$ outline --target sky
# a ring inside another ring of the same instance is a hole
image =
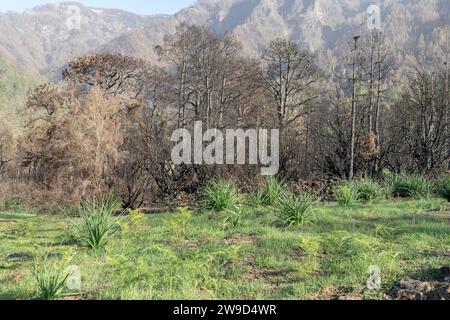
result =
[[[72,2],[78,2],[87,6],[103,8],[108,8],[121,9],[143,15],[158,14],[173,14],[181,9],[189,6],[195,2],[195,0],[75,0]],[[0,11],[4,12],[7,11],[15,11],[20,12],[32,7],[49,3],[54,3],[63,2],[65,1],[51,0],[0,0]]]

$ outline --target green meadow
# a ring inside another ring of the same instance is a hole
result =
[[[81,273],[81,291],[73,292],[62,286],[47,298],[68,299],[337,299],[390,299],[389,293],[402,278],[428,280],[438,277],[438,269],[450,261],[450,210],[446,200],[432,198],[423,200],[382,200],[376,203],[345,206],[334,203],[314,202],[308,210],[308,218],[300,223],[286,224],[276,207],[259,204],[246,205],[239,209],[238,218],[234,210],[217,211],[202,209],[167,209],[167,213],[147,214],[133,211],[111,218],[117,229],[100,250],[94,250],[81,241],[74,226],[82,224],[82,218],[38,213],[15,204],[0,213],[0,299],[39,299],[44,297],[45,283],[64,281],[67,266],[79,266]],[[381,288],[368,291],[366,285],[372,265],[381,269]]]

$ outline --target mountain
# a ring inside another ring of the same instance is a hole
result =
[[[450,11],[449,0],[247,0],[199,0],[195,4],[172,15],[142,16],[115,9],[99,9],[86,7],[76,3],[50,4],[28,10],[22,14],[14,13],[0,13],[0,53],[14,61],[25,70],[53,78],[60,73],[61,68],[72,59],[82,55],[99,51],[108,52],[119,52],[158,62],[154,47],[162,44],[166,35],[174,33],[180,23],[206,25],[219,34],[230,32],[242,43],[244,56],[259,56],[270,41],[277,37],[288,37],[315,52],[322,63],[333,63],[339,55],[348,49],[347,44],[355,34],[360,34],[368,31],[365,23],[367,7],[378,3],[381,9],[383,31],[395,57],[396,63],[403,64],[413,62],[420,56],[429,56],[440,57],[444,54],[438,40],[443,25],[448,25],[448,16]],[[67,27],[68,19],[74,15],[74,9],[79,12],[81,28],[77,29]]]
[[[4,55],[0,54],[0,118],[4,118],[11,123],[17,123],[22,117],[18,114],[18,110],[22,110],[29,92],[40,80],[39,78],[25,71],[12,60]],[[17,128],[20,126],[14,126]]]
[[[396,56],[398,62],[414,60],[416,56],[433,49],[433,54],[442,55],[441,48],[436,48],[439,30],[448,23],[450,8],[448,0],[362,0],[358,1],[348,0],[199,0],[192,6],[182,10],[175,15],[166,17],[143,28],[139,28],[123,35],[103,46],[102,51],[117,51],[153,60],[157,59],[153,47],[163,44],[164,35],[175,32],[177,25],[181,23],[205,25],[220,34],[232,32],[243,45],[243,54],[250,56],[259,56],[270,41],[277,37],[288,37],[322,56],[331,55],[336,56],[352,38],[356,34],[367,32],[366,21],[367,16],[366,12],[370,5],[378,3],[381,9],[382,29]],[[430,43],[436,47],[430,48]]]
[[[149,22],[160,17],[156,16],[142,16],[115,9],[96,9],[83,6],[77,3],[66,2],[61,4],[50,4],[30,9],[21,14],[11,12],[5,13],[0,13],[0,53],[17,62],[22,68],[32,72],[47,75],[51,74],[54,70],[74,58],[92,51],[126,32],[149,24]]]

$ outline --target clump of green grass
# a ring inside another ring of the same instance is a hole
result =
[[[296,196],[290,193],[285,193],[280,196],[278,203],[278,216],[284,225],[289,226],[297,226],[302,225],[308,222],[310,217],[312,203],[310,197],[306,195]]]
[[[338,186],[334,187],[332,191],[334,196],[335,201],[340,205],[342,206],[346,206],[346,207],[354,205],[358,203],[359,195],[356,189],[351,187],[349,184],[345,184]]]
[[[450,176],[447,176],[438,184],[437,191],[440,197],[444,198],[445,199],[450,202]]]
[[[262,199],[262,203],[267,206],[275,206],[279,203],[278,202],[283,195],[286,191],[286,187],[284,183],[280,182],[276,177],[271,176],[267,178],[267,179],[261,193]]]
[[[231,228],[231,229],[235,229],[239,227],[243,224],[243,210],[241,207],[237,207],[232,209],[227,210],[226,215],[226,216],[223,223],[224,229]]]
[[[203,199],[201,204],[204,209],[208,210],[212,210],[217,212],[221,212],[238,206],[242,203],[243,198],[239,191],[237,187],[234,183],[229,181],[219,180],[214,179],[205,186],[203,190]]]
[[[53,300],[58,298],[61,294],[64,288],[65,283],[69,275],[65,269],[61,261],[53,260],[49,258],[48,252],[45,256],[36,259],[33,271],[34,278],[37,289],[37,293],[39,298],[45,300]]]
[[[354,194],[355,192],[359,200],[365,202],[372,202],[382,200],[386,197],[386,192],[384,188],[377,182],[369,178],[360,178],[362,179],[355,180],[349,187],[354,189]]]
[[[97,251],[104,249],[109,240],[120,230],[120,228],[114,215],[121,208],[121,204],[120,200],[113,196],[108,195],[87,202],[79,207],[79,213],[82,220],[81,224],[76,225],[76,233],[79,238],[79,241],[87,247]]]
[[[388,190],[389,195],[393,197],[400,197],[407,198],[409,197],[417,199],[429,198],[432,194],[434,188],[432,182],[428,180],[425,176],[417,174],[406,174],[408,173],[394,174],[388,171],[384,173],[385,175],[385,179]]]
[[[246,205],[253,208],[256,208],[264,205],[264,190],[260,188],[258,188],[253,192],[246,196]]]

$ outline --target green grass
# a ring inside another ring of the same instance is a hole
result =
[[[447,176],[441,180],[438,184],[437,189],[439,196],[440,196],[450,202],[450,176]]]
[[[307,223],[310,217],[311,206],[312,202],[309,196],[297,196],[287,193],[280,197],[278,208],[278,216],[283,224],[288,227],[295,226],[299,226]]]
[[[37,297],[43,300],[50,300],[57,299],[61,294],[65,286],[65,283],[69,275],[66,270],[67,270],[67,266],[65,266],[63,262],[56,259],[52,259],[49,255],[49,253],[44,254],[43,257],[40,257],[38,252],[35,262],[33,273],[37,289]]]
[[[358,200],[365,202],[369,202],[369,203],[382,200],[386,198],[386,189],[381,185],[377,182],[369,178],[361,178],[351,183],[351,187],[354,188],[357,195]]]
[[[104,251],[96,252],[68,240],[69,221],[64,216],[38,215],[27,212],[0,212],[0,299],[33,299],[42,296],[35,279],[35,260],[48,253],[52,262],[65,261],[64,257],[70,256],[70,264],[80,266],[82,278],[82,294],[77,298],[90,299],[334,299],[343,295],[357,298],[382,297],[402,278],[427,279],[435,277],[438,268],[449,262],[450,234],[449,205],[445,199],[386,201],[369,205],[358,204],[347,208],[333,204],[313,205],[314,215],[308,224],[294,225],[287,229],[280,225],[276,210],[262,207],[246,208],[238,219],[228,212],[216,213],[206,211],[192,212],[186,209],[170,213],[145,216],[136,212],[118,221],[121,230],[106,243]],[[382,272],[382,290],[378,292],[364,292],[370,266],[378,266]],[[71,293],[64,289],[56,295],[60,298]],[[82,223],[81,217],[74,222]]]
[[[257,192],[261,198],[263,205],[270,206],[277,206],[278,202],[285,192],[287,188],[284,183],[279,181],[277,178],[271,176],[266,179],[265,185]]]
[[[388,195],[392,197],[396,197],[413,198],[420,199],[429,198],[433,194],[434,190],[434,186],[432,182],[423,175],[402,173],[400,174],[394,174],[389,172],[385,172],[385,184],[387,185]]]
[[[240,193],[237,187],[233,182],[222,180],[217,180],[215,179],[208,182],[202,191],[203,199],[201,204],[204,209],[208,210],[212,210],[220,212],[240,206],[244,199]]]
[[[84,204],[78,209],[78,211],[82,221],[78,224],[74,224],[75,232],[75,239],[79,239],[82,244],[91,249],[98,251],[103,250],[112,237],[119,231],[119,226],[114,215],[121,207],[121,201],[112,196],[105,196],[100,199],[95,199]]]
[[[359,195],[358,191],[349,184],[345,184],[338,186],[334,187],[332,191],[333,191],[334,199],[339,205],[346,207],[352,206],[357,204],[359,200]]]

